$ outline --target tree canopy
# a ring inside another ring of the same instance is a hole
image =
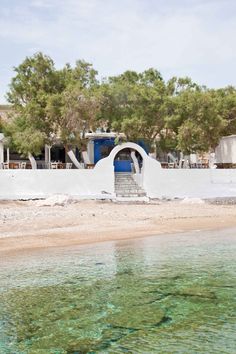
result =
[[[79,140],[81,131],[85,125],[90,124],[94,121],[99,106],[97,98],[96,89],[98,85],[96,78],[97,72],[93,69],[92,65],[83,61],[77,61],[73,69],[68,63],[62,70],[56,70],[52,59],[40,53],[36,53],[33,57],[27,58],[15,69],[16,75],[12,80],[10,86],[10,90],[7,96],[14,109],[14,115],[5,129],[6,135],[10,136],[13,147],[23,155],[27,155],[29,153],[40,154],[41,150],[45,144],[51,145],[56,139],[60,139],[66,146],[74,142]]]
[[[15,75],[12,79],[7,97],[13,108],[13,113],[9,122],[2,127],[15,149],[24,155],[30,153],[39,155],[44,144],[52,144],[58,138],[66,148],[83,144],[84,133],[89,130],[93,130],[100,126],[105,126],[125,134],[128,140],[135,141],[142,139],[152,145],[159,141],[159,145],[164,151],[179,150],[185,153],[208,151],[215,148],[221,137],[225,135],[236,134],[236,90],[234,86],[218,89],[209,89],[204,86],[199,86],[189,78],[181,78],[173,77],[166,83],[160,72],[153,68],[148,69],[140,73],[133,71],[126,71],[119,75],[106,78],[100,82],[97,78],[98,73],[91,64],[79,59],[74,66],[67,64],[61,69],[56,69],[53,60],[42,53],[37,53],[31,57],[27,57],[18,67],[14,68]]]

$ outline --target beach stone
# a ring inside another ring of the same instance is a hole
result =
[[[67,195],[62,195],[58,194],[60,195],[54,195],[42,200],[36,201],[35,204],[37,206],[64,206],[66,205],[74,202],[73,198]]]
[[[205,201],[199,198],[189,198],[187,197],[180,201],[181,204],[205,204]]]
[[[110,318],[108,318],[108,321],[112,327],[133,330],[137,330],[142,329],[146,327],[153,327],[158,326],[158,324],[162,322],[166,316],[165,312],[161,309],[154,305],[144,306],[125,308],[119,313],[116,314]]]

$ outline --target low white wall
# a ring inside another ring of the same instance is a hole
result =
[[[226,197],[236,197],[236,169],[230,169],[226,170],[220,169],[162,169],[149,174],[145,173],[144,178],[144,184],[143,186],[149,197],[154,198],[172,198],[179,197],[177,198],[194,197],[203,198]]]
[[[54,194],[65,194],[77,197],[90,199],[95,198],[103,199],[108,198],[114,198],[114,175],[112,166],[111,170],[106,172],[102,170],[98,171],[94,170],[0,170],[0,199],[19,199],[44,198]],[[143,177],[143,187],[149,198],[174,198],[197,197],[202,198],[225,197],[236,197],[236,170],[208,169],[159,169],[155,171],[152,168],[152,173],[145,173]]]
[[[95,172],[95,170],[84,170],[79,170],[0,170],[0,199],[19,199],[44,198],[56,194],[65,194],[82,198],[106,198],[114,196],[114,177],[112,173],[109,179],[105,180],[104,175]]]
[[[145,191],[150,198],[175,198],[196,197],[203,198],[226,197],[236,197],[236,169],[162,169],[159,162],[154,159],[149,157],[141,147],[133,143],[126,143],[113,149],[110,155],[97,163],[94,169],[42,170],[0,170],[0,199],[19,199],[44,198],[56,194],[65,194],[77,197],[90,199],[95,198],[114,198],[114,168],[113,164],[116,154],[121,150],[127,147],[138,150],[143,158],[143,165],[141,179]]]

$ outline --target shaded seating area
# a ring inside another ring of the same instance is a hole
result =
[[[50,169],[71,169],[73,164],[68,162],[64,163],[63,163],[59,161],[57,162],[51,162],[50,165]]]
[[[37,166],[37,169],[72,169],[73,164],[69,162],[64,163],[60,162],[51,162],[50,165],[44,163],[46,162],[36,162]],[[16,170],[17,169],[32,169],[31,163],[30,162],[20,161],[14,162],[16,161],[8,161],[10,162],[6,162],[2,163],[0,167],[5,170],[12,169]]]
[[[6,162],[2,163],[2,164],[1,168],[4,169],[31,169],[31,165],[30,162],[20,161],[15,162],[13,161],[8,161],[10,162]]]

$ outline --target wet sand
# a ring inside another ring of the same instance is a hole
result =
[[[105,241],[129,239],[153,235],[176,233],[192,230],[209,230],[236,227],[236,205],[231,204],[202,202],[197,200],[188,202],[174,201],[157,201],[147,204],[137,204],[133,203],[121,204],[108,201],[79,201],[60,206],[43,206],[37,201],[0,202],[0,258],[41,248],[69,246]]]

